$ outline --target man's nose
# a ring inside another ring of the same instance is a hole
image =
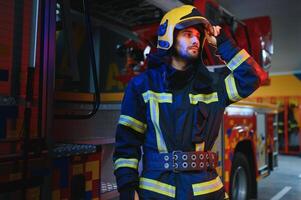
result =
[[[195,36],[193,37],[192,38],[192,42],[195,46],[196,44],[199,45],[199,38]]]

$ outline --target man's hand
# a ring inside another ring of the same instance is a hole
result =
[[[221,27],[219,26],[212,26],[208,29],[206,29],[205,33],[205,37],[210,45],[214,46],[215,47],[217,46],[217,42],[216,38],[220,33]]]
[[[139,197],[137,192],[135,190],[135,198],[134,196],[135,200],[139,200]]]

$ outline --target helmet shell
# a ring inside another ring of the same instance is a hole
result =
[[[189,5],[184,5],[179,7],[178,7],[171,10],[164,15],[160,23],[158,31],[158,39],[157,48],[160,49],[164,50],[168,50],[172,47],[173,43],[173,38],[174,30],[177,29],[181,30],[187,27],[199,24],[203,24],[206,28],[209,24],[211,26],[208,20],[200,14],[196,7]]]

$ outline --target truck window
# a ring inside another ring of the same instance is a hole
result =
[[[206,2],[206,8],[205,17],[210,20],[210,22],[213,24],[217,24],[215,25],[221,24],[221,18],[220,11],[215,6],[208,2],[207,4]]]
[[[92,74],[90,65],[91,65],[89,54],[89,50],[87,34],[85,26],[85,20],[82,9],[82,6],[75,3],[77,1],[64,1],[64,3],[57,1],[56,19],[57,23],[56,30],[56,72],[55,85],[56,91],[73,92],[81,92],[88,93],[93,91]],[[99,37],[98,27],[93,27],[93,32],[94,40],[97,41]],[[99,53],[99,43],[94,42],[94,51]],[[99,60],[96,58],[96,64],[99,68]],[[93,22],[91,26],[94,26]]]
[[[69,6],[64,0],[64,4],[57,1],[57,18],[56,41],[56,91],[88,93],[93,92],[92,73],[90,67],[91,63],[88,52],[89,49],[82,6],[72,2]],[[144,49],[140,48],[132,39],[138,40],[132,32],[112,23],[106,22],[101,16],[97,16],[97,13],[91,13],[91,20],[94,42],[94,46],[95,56],[99,79],[100,91],[105,93],[118,92],[123,92],[125,87],[130,79],[145,69],[143,63],[144,57],[143,53]],[[94,7],[93,2],[91,2],[90,7]]]

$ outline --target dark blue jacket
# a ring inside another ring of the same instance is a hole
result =
[[[117,128],[114,158],[115,174],[119,191],[126,188],[136,188],[139,192],[139,196],[143,199],[209,199],[210,194],[212,199],[219,199],[224,194],[223,185],[215,170],[211,171],[189,172],[176,173],[172,171],[156,170],[152,167],[157,163],[153,155],[179,150],[184,151],[210,151],[218,135],[219,130],[225,107],[248,96],[258,88],[260,84],[258,73],[260,67],[246,51],[238,48],[229,40],[218,46],[218,53],[227,64],[230,73],[225,75],[209,72],[206,67],[199,64],[190,66],[186,71],[177,71],[167,64],[161,63],[160,66],[149,69],[142,74],[134,78],[128,85],[122,104],[121,114]],[[139,178],[138,174],[138,165],[141,155],[141,146],[143,153],[143,169]]]

